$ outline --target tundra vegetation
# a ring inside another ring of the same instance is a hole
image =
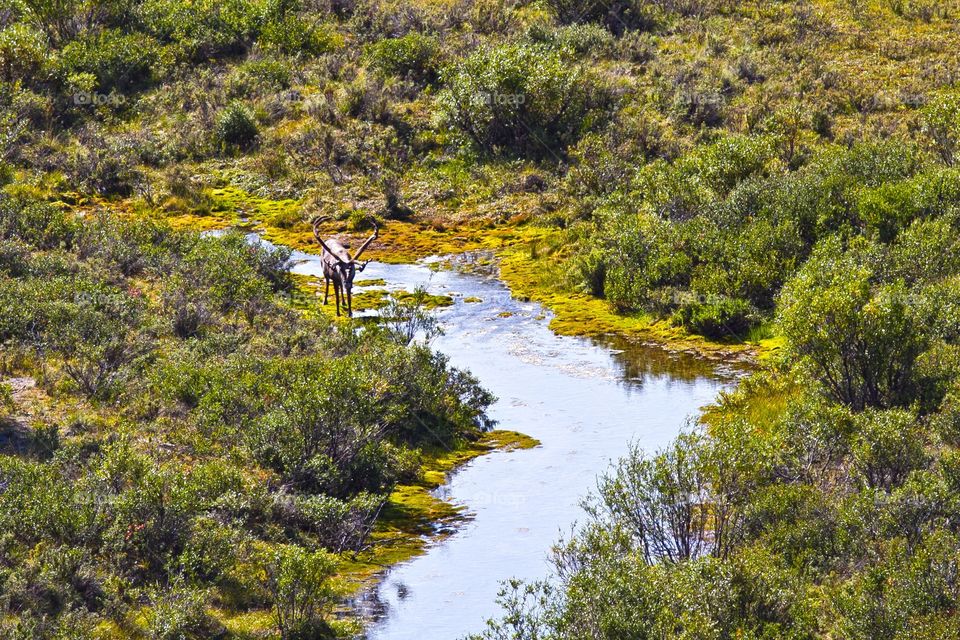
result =
[[[332,321],[304,301],[286,271],[286,254],[248,245],[237,233],[214,239],[183,230],[250,220],[289,245],[313,243],[309,219],[330,215],[340,230],[368,233],[367,216],[378,216],[383,233],[365,254],[403,256],[475,246],[500,248],[511,284],[556,306],[563,327],[664,325],[728,344],[765,339],[765,365],[664,453],[631,455],[609,472],[587,504],[588,521],[556,550],[557,580],[505,590],[510,615],[488,632],[502,638],[940,638],[957,636],[960,547],[958,251],[960,112],[957,0],[195,0],[0,0],[0,339],[3,343],[0,395],[0,635],[7,637],[242,637],[273,632],[288,638],[328,635],[337,560],[364,548],[385,496],[396,483],[417,475],[425,446],[469,440],[482,427],[488,398],[472,379],[408,338],[412,327],[393,311],[382,329]],[[410,323],[430,321],[407,304]]]

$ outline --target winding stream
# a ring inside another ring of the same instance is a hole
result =
[[[512,578],[535,579],[547,576],[549,548],[581,515],[578,501],[596,485],[596,477],[626,451],[631,440],[650,452],[668,444],[687,420],[737,378],[735,372],[693,357],[611,339],[603,341],[557,336],[548,329],[549,315],[538,303],[517,301],[499,279],[453,269],[434,269],[426,262],[402,265],[371,263],[357,279],[384,279],[386,289],[410,291],[421,284],[431,293],[453,296],[454,305],[437,311],[445,332],[432,345],[449,356],[453,365],[470,371],[499,399],[490,410],[500,427],[535,436],[543,444],[535,449],[493,453],[475,460],[454,474],[440,491],[442,496],[466,507],[474,517],[453,535],[431,546],[427,553],[388,571],[379,586],[357,603],[373,621],[367,640],[450,640],[482,630],[486,619],[499,614],[495,599],[501,581]],[[321,276],[319,258],[295,251],[296,273]]]

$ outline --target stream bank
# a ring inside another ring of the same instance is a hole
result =
[[[493,270],[471,269],[467,272],[432,258],[411,264],[370,263],[362,274],[369,287],[391,292],[410,291],[421,285],[431,295],[448,297],[452,302],[433,311],[446,332],[431,344],[456,366],[470,371],[499,398],[489,413],[505,429],[524,433],[541,443],[534,449],[495,450],[464,463],[429,495],[467,516],[435,535],[424,534],[422,548],[377,575],[374,583],[353,598],[353,606],[368,622],[368,640],[448,639],[482,630],[485,619],[499,614],[494,600],[501,581],[513,578],[532,580],[547,576],[550,546],[581,517],[579,502],[595,485],[596,477],[635,444],[650,452],[666,445],[722,390],[733,385],[741,373],[738,363],[709,361],[689,353],[663,350],[621,337],[560,336],[551,329],[552,314],[536,301],[515,298]],[[317,256],[296,252],[295,274],[315,278],[322,274]]]

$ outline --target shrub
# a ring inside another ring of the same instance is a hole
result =
[[[106,196],[130,196],[144,176],[138,166],[138,149],[131,143],[113,138],[105,139],[96,134],[83,138],[82,143],[70,157],[66,168],[71,182],[78,189]]]
[[[870,487],[889,492],[903,483],[910,472],[923,467],[926,463],[925,446],[923,430],[915,417],[909,411],[901,410],[876,411],[871,409],[857,416],[855,426],[857,433],[853,447],[855,467]]]
[[[636,29],[646,29],[654,26],[655,14],[652,10],[654,4],[643,0],[613,0],[609,2],[597,3],[584,3],[577,0],[548,0],[547,4],[552,10],[561,24],[576,24],[593,21],[600,22],[615,34],[622,34],[625,30]]]
[[[689,303],[681,306],[674,314],[674,321],[694,332],[713,339],[730,338],[744,338],[752,327],[758,323],[758,315],[756,309],[745,300],[733,298],[723,298],[718,301]]]
[[[505,45],[493,48],[484,48],[446,70],[443,75],[447,88],[440,97],[440,104],[448,122],[463,132],[474,145],[489,153],[514,153],[534,157],[562,154],[596,118],[589,115],[600,105],[604,93],[589,73],[571,64],[561,53],[543,45]]]
[[[28,245],[16,239],[0,239],[0,272],[13,277],[20,277],[24,276],[29,272],[30,264],[30,253]]]
[[[215,136],[222,146],[248,149],[257,141],[259,134],[259,128],[253,114],[246,106],[239,102],[232,102],[217,115],[215,130]]]
[[[196,60],[201,60],[217,55],[243,52],[247,49],[261,28],[264,20],[264,4],[250,0],[199,0],[195,2],[185,3],[178,0],[146,0],[139,6],[138,17],[146,31],[162,41],[175,43],[188,56]]]
[[[960,91],[938,93],[921,111],[921,130],[928,138],[934,149],[944,163],[952,167],[957,162],[960,151]]]
[[[877,248],[866,241],[857,240],[845,251],[837,239],[829,239],[822,244],[808,262],[784,288],[779,300],[778,322],[792,352],[809,364],[832,398],[858,411],[868,407],[896,407],[908,402],[911,395],[915,362],[930,341],[930,335],[917,308],[909,304],[908,292],[899,285],[877,286],[874,276],[874,265],[878,259]]]
[[[150,340],[138,332],[143,311],[142,302],[122,291],[99,286],[85,287],[78,281],[75,301],[54,301],[46,310],[46,319],[51,330],[45,335],[46,346],[63,358],[63,370],[87,397],[99,398],[110,394],[120,386],[136,360],[147,353],[152,347]]]
[[[262,58],[249,60],[236,67],[227,78],[226,84],[229,95],[238,97],[247,97],[264,93],[280,91],[289,87],[292,80],[292,75],[290,66],[282,60],[270,58]]]
[[[64,211],[51,204],[26,198],[13,197],[0,193],[0,238],[16,239],[41,249],[48,249],[71,246],[75,239],[80,228],[79,222],[74,215]]]
[[[11,387],[8,384],[0,383],[0,418],[15,410],[16,405]]]
[[[207,596],[202,591],[188,588],[180,585],[157,592],[155,596],[152,609],[149,614],[149,637],[153,640],[200,640],[224,635],[222,626],[210,617],[205,611]]]
[[[10,82],[21,80],[28,84],[33,84],[44,65],[48,51],[43,35],[26,24],[16,23],[0,30],[0,79]]]
[[[289,54],[305,54],[320,55],[332,52],[342,48],[344,43],[343,38],[336,30],[334,26],[329,24],[317,24],[312,20],[305,19],[292,15],[280,17],[265,22],[257,42],[269,50],[276,50]]]
[[[420,82],[427,83],[435,81],[438,75],[440,66],[440,46],[436,38],[414,32],[402,37],[382,40],[369,46],[367,52],[373,65],[385,73],[414,79]]]
[[[158,47],[152,39],[142,34],[124,34],[117,30],[106,30],[99,32],[86,34],[68,44],[61,53],[60,62],[61,73],[65,77],[77,74],[90,74],[96,78],[96,91],[106,93],[114,90],[124,92],[150,82],[152,78],[151,70],[157,59]],[[83,104],[82,98],[75,96],[75,102]]]
[[[312,553],[296,546],[288,546],[272,553],[266,560],[266,585],[274,600],[274,612],[277,626],[283,640],[335,637],[319,615],[324,607],[332,601],[333,595],[329,582],[335,571],[337,563],[333,555],[321,551]]]
[[[549,44],[562,50],[566,50],[576,56],[601,53],[611,48],[616,41],[610,32],[596,25],[588,24],[576,24],[554,29],[542,31],[535,28],[530,35],[535,39]]]

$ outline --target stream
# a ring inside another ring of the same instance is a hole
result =
[[[496,276],[437,266],[428,260],[413,264],[370,263],[356,280],[381,279],[387,283],[372,288],[411,291],[420,284],[430,293],[453,296],[454,305],[435,311],[444,331],[431,345],[448,356],[454,366],[471,371],[498,399],[489,412],[501,428],[522,432],[541,441],[536,449],[495,452],[474,460],[457,471],[437,492],[439,496],[466,507],[472,518],[452,535],[432,544],[426,553],[387,571],[378,586],[359,598],[355,605],[371,620],[366,640],[451,640],[484,630],[485,620],[501,613],[495,600],[501,582],[513,578],[532,580],[548,576],[550,547],[581,517],[580,500],[596,486],[597,477],[626,452],[631,441],[650,453],[668,444],[699,409],[736,382],[738,371],[702,359],[612,338],[602,340],[557,336],[548,329],[550,314],[537,303],[517,300]],[[319,257],[294,251],[295,273],[322,276]]]

